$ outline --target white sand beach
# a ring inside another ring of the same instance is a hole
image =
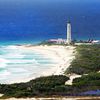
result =
[[[46,72],[44,70],[43,75],[44,76],[53,75],[57,75],[64,74],[65,70],[69,67],[72,61],[75,57],[75,47],[71,46],[46,46],[48,45],[42,46],[43,45],[39,46],[21,46],[22,49],[30,49],[36,51],[34,52],[38,52],[42,54],[44,54],[42,55],[52,59],[59,62],[58,63],[57,65],[56,63],[54,68],[53,66],[50,70],[49,68]]]
[[[76,78],[78,78],[82,76],[83,75],[71,74],[69,75],[68,75],[70,79],[71,80],[66,81],[65,84],[66,85],[72,85],[73,80]]]

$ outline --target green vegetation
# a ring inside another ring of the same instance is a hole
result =
[[[82,46],[78,46],[76,47],[77,51],[76,57],[75,61],[74,59],[71,65],[67,71],[65,72],[67,73],[71,73],[82,74],[80,75],[85,74],[87,74],[92,72],[96,72],[100,71],[100,45],[80,45]]]
[[[92,96],[96,96],[96,95],[100,96],[100,78],[100,73],[91,73],[87,75],[83,75],[81,78],[77,78],[73,80],[73,87],[77,89],[79,90],[77,91],[81,91],[79,92],[83,95],[82,93],[86,92],[86,91],[93,91],[99,90],[99,92],[96,94],[91,94],[91,92],[90,93],[90,95],[89,92],[88,93],[88,94],[85,95]]]
[[[65,76],[59,75],[60,76],[55,76],[41,77],[34,80],[32,80],[26,83],[13,84],[9,85],[0,85],[0,93],[3,93],[4,95],[4,97],[18,97],[16,98],[23,97],[27,97],[40,96],[44,96],[48,95],[59,94],[59,92],[61,93],[62,91],[62,94],[65,88],[63,87],[66,81],[70,79],[69,78]]]
[[[40,97],[55,96],[67,96],[80,95],[80,93],[87,91],[100,89],[100,73],[92,73],[88,75],[84,75],[80,78],[74,79],[73,84],[72,86],[68,85],[65,85],[65,82],[70,79],[69,78],[65,76],[62,75],[56,76],[41,77],[30,81],[26,83],[22,83],[6,85],[2,84],[0,86],[0,93],[2,93],[5,95],[1,98],[5,99],[3,98],[17,97],[15,98],[26,97],[38,97],[36,96]]]
[[[100,73],[91,73],[87,75],[83,75],[82,77],[74,79],[73,81],[73,85],[76,86],[81,86],[79,87],[88,86],[100,86]]]

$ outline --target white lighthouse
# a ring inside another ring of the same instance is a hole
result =
[[[67,44],[71,44],[71,23],[69,21],[67,24]]]

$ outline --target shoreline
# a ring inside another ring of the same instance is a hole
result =
[[[12,79],[10,80],[5,81],[4,84],[9,84],[20,83],[24,83],[37,78],[42,77],[54,75],[65,75],[65,73],[64,73],[66,70],[70,65],[73,60],[74,58],[75,60],[76,49],[74,48],[77,48],[73,46],[69,46],[55,45],[48,46],[46,45],[34,45],[36,46],[29,44],[31,45],[27,44],[29,45],[12,45],[8,46],[9,50],[10,48],[13,49],[18,50],[22,52],[22,51],[33,52],[37,54],[41,55],[41,59],[42,57],[46,59],[47,59],[51,58],[49,59],[54,62],[54,63],[50,65],[50,64],[47,63],[46,65],[47,67],[42,68],[41,65],[42,67],[41,63],[38,64],[40,64],[39,66],[41,67],[38,68],[39,70],[35,72],[35,70],[30,70],[31,75],[30,73],[29,77],[26,72],[27,77],[20,77],[22,76],[15,78],[12,76]],[[72,81],[67,82],[65,83],[71,85],[72,83]],[[71,77],[72,75],[69,76],[68,74],[68,77]],[[32,55],[33,57],[34,59],[34,55]],[[12,54],[14,55],[13,52]],[[30,69],[29,67],[28,69]],[[26,68],[25,70],[27,70]],[[71,78],[70,80],[72,80]],[[44,62],[45,64],[45,61]],[[33,66],[34,68],[34,65]],[[20,72],[20,69],[19,70]],[[3,85],[3,82],[2,83]]]
[[[46,75],[58,75],[62,74],[60,75],[64,74],[65,70],[69,67],[72,61],[75,57],[74,51],[75,53],[75,47],[71,46],[58,46],[60,45],[56,46],[54,45],[50,46],[44,45],[46,46],[39,45],[41,46],[34,46],[26,47],[28,46],[23,46],[20,48],[29,49],[30,49],[36,52],[41,54],[46,57],[50,58],[55,61],[57,60],[58,64],[51,68],[48,73],[46,72],[43,73],[44,77]]]
[[[39,45],[35,46],[33,46],[29,45],[31,46],[27,45],[29,46],[25,45],[19,45],[21,46],[16,46],[19,48],[23,50],[32,50],[37,53],[42,54],[43,56],[51,59],[58,62],[58,64],[56,64],[50,68],[46,69],[48,70],[43,70],[45,71],[40,73],[42,73],[40,76],[36,77],[34,77],[34,75],[29,76],[27,79],[15,80],[7,84],[19,83],[23,82],[27,82],[33,79],[40,77],[54,75],[64,75],[64,73],[66,70],[70,65],[72,61],[75,57],[75,47],[71,46],[61,46],[57,45],[47,46],[48,45],[42,46],[43,45],[37,46]],[[71,84],[71,80],[70,82],[67,83],[70,84]]]

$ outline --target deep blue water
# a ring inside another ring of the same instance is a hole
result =
[[[22,42],[26,41],[27,42],[36,42],[47,39],[54,38],[66,38],[66,23],[69,18],[72,24],[72,38],[75,39],[90,39],[88,38],[95,39],[100,39],[100,0],[0,0],[0,42],[4,42],[3,43],[10,41],[8,42],[18,42],[16,41]]]

